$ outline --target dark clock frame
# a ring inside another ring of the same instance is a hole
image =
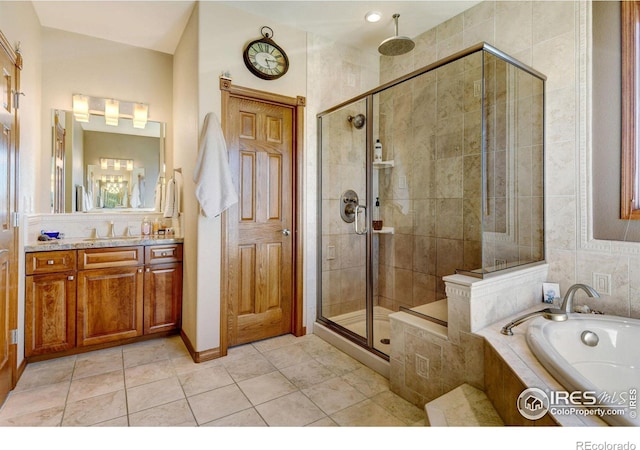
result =
[[[243,59],[246,66],[251,73],[260,78],[266,80],[274,80],[279,78],[286,74],[289,68],[289,60],[285,51],[271,39],[267,37],[265,37],[250,42],[245,48],[243,52]],[[250,48],[257,43],[264,43],[274,47],[281,53],[285,61],[282,73],[274,75],[267,74],[259,70],[251,62],[248,53]]]

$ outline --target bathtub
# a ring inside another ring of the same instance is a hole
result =
[[[551,404],[559,405],[580,403],[587,405],[597,402],[605,412],[601,417],[609,425],[640,426],[640,420],[637,416],[640,407],[637,403],[637,396],[640,390],[640,320],[604,315],[582,314],[570,314],[568,320],[563,322],[555,322],[539,317],[530,322],[526,335],[527,344],[533,353],[545,368],[560,382],[567,392],[579,392],[574,401],[563,398],[551,398]],[[561,412],[571,410],[570,406],[566,408],[560,408]],[[586,409],[580,409],[580,413],[585,413]]]

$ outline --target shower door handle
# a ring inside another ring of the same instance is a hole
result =
[[[355,209],[355,222],[354,220],[355,232],[357,234],[362,235],[367,234],[368,230],[366,226],[366,206],[362,205],[357,205]],[[364,222],[365,226],[360,230],[358,225],[359,221],[358,216],[359,218],[359,213],[362,208],[365,220]]]

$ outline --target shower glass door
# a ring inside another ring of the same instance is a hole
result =
[[[373,337],[370,322],[369,293],[372,285],[371,274],[371,257],[369,248],[370,200],[367,194],[370,181],[367,176],[369,155],[368,130],[372,125],[367,119],[367,98],[337,108],[318,118],[320,132],[320,205],[319,229],[322,263],[320,268],[321,292],[318,310],[318,320],[368,348]]]

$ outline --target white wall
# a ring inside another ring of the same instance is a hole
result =
[[[291,97],[304,96],[306,89],[306,36],[304,32],[275,24],[268,25],[274,30],[274,40],[287,52],[290,62],[290,68],[286,75],[275,81],[261,80],[248,72],[241,56],[246,43],[260,37],[259,29],[264,25],[264,19],[215,2],[200,2],[199,6],[198,67],[199,98],[198,103],[198,128],[199,130],[206,114],[212,112],[221,118],[221,96],[219,88],[219,76],[224,72],[229,72],[235,85],[273,92]],[[195,286],[189,286],[188,290],[195,290],[197,301],[195,336],[189,336],[197,351],[218,348],[220,343],[220,281],[221,223],[220,218],[207,218],[197,215],[197,208],[192,208],[185,219],[189,226],[189,237],[197,239],[196,281]],[[184,184],[192,184],[191,177],[197,154],[196,146],[185,149],[185,159],[189,165],[189,178]],[[185,193],[194,191],[194,185],[185,187]],[[196,234],[190,234],[194,228],[198,228]]]
[[[268,23],[274,32],[274,40],[287,51],[290,62],[289,72],[279,80],[268,81],[257,78],[247,70],[242,59],[242,51],[247,43],[260,37],[260,29],[265,23],[263,18],[214,2],[201,2],[196,9],[197,20],[192,19],[175,56],[175,93],[186,89],[185,84],[192,83],[192,74],[187,69],[179,68],[178,58],[185,58],[198,68],[198,119],[194,123],[191,110],[187,119],[177,112],[176,127],[176,166],[183,166],[185,178],[185,198],[195,199],[191,177],[197,154],[197,143],[193,142],[193,132],[188,138],[190,144],[184,145],[187,133],[195,127],[199,130],[206,114],[212,112],[221,116],[221,96],[219,88],[219,75],[229,71],[234,85],[272,92],[290,97],[307,96],[305,116],[304,181],[305,186],[303,232],[305,237],[304,262],[304,319],[309,333],[315,320],[316,292],[316,182],[317,164],[315,115],[322,110],[376,86],[378,82],[378,57],[375,52],[367,53],[336,45],[332,42],[276,23]],[[196,203],[185,202],[185,255],[196,248],[187,263],[196,270],[196,275],[185,266],[185,299],[183,327],[198,352],[219,347],[220,321],[220,262],[221,224],[219,218],[206,218],[198,215]],[[175,111],[183,111],[194,105],[194,101],[184,101]],[[329,57],[340,60],[338,65],[328,65],[323,62]],[[189,91],[176,96],[176,105],[180,96],[191,99],[194,93]],[[197,63],[193,63],[192,52],[196,44],[198,55]],[[193,40],[193,31],[197,26],[197,45]]]
[[[174,54],[173,78],[174,109],[173,113],[174,143],[173,165],[177,168],[182,168],[183,184],[183,232],[184,238],[183,265],[183,295],[182,330],[194,346],[198,347],[196,337],[198,314],[198,298],[196,288],[197,280],[196,276],[198,243],[196,238],[197,228],[197,206],[195,202],[194,186],[191,179],[195,162],[195,154],[198,141],[198,6],[196,6],[189,20],[180,42]],[[199,346],[198,350],[207,348]]]

